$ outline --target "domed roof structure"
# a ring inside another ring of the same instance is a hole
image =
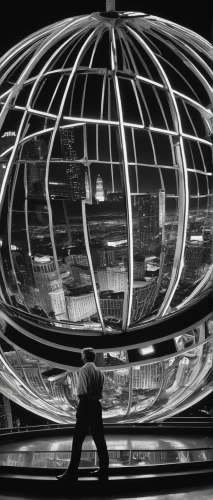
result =
[[[55,366],[78,367],[75,356],[80,351],[86,336],[101,353],[129,345],[139,347],[142,343],[159,342],[159,326],[171,337],[199,322],[197,318],[188,320],[187,310],[202,302],[211,293],[212,271],[212,142],[213,120],[212,69],[213,50],[210,43],[195,33],[173,22],[139,12],[117,12],[112,9],[115,2],[108,0],[108,11],[69,18],[42,29],[28,37],[10,50],[0,59],[0,214],[0,294],[2,317],[20,333],[16,339],[10,331],[10,342]],[[212,311],[202,308],[200,324],[208,319]],[[67,362],[69,352],[73,353],[72,361]],[[169,322],[174,317],[173,328]]]

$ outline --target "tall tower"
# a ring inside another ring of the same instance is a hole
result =
[[[49,256],[36,255],[33,260],[33,269],[35,281],[36,285],[39,290],[41,303],[47,313],[48,314],[52,314],[58,319],[67,320],[66,309],[64,291],[62,285],[62,280],[58,277],[53,257]]]
[[[3,136],[1,137],[0,146],[0,152],[1,154],[14,145],[16,137],[16,135],[14,131],[7,131],[9,132],[5,132]]]
[[[63,160],[67,162],[66,170],[66,174],[68,186],[68,190],[69,198],[74,201],[80,199],[86,199],[85,171],[85,166],[74,162],[77,160],[77,155],[74,146],[74,133],[72,129],[60,129],[60,137],[61,145]]]
[[[91,198],[90,187],[88,173],[86,170],[85,175],[85,184],[86,196],[86,200],[89,200]]]
[[[2,154],[8,149],[12,146],[13,146],[15,142],[16,136],[15,132],[9,131],[4,133],[0,140],[0,154]],[[2,158],[4,159],[0,160],[0,188],[1,188],[6,170],[7,162],[6,158]]]
[[[163,229],[165,225],[165,190],[159,190],[159,227]]]
[[[159,194],[154,194],[148,193],[140,196],[138,201],[139,221],[139,227],[140,243],[142,251],[147,252],[154,252],[159,245],[160,223],[164,222],[163,221],[163,211],[160,218],[159,209]],[[161,202],[162,205],[162,199]]]
[[[23,156],[27,161],[27,177],[28,197],[33,198],[45,198],[45,181],[46,163],[45,163],[47,156],[47,146],[44,140],[39,138],[36,136],[26,144],[23,149]]]
[[[182,281],[186,283],[192,284],[199,279],[200,275],[200,269],[202,262],[204,247],[203,241],[194,241],[190,242],[187,242],[186,245],[184,261],[184,265],[182,273],[181,280]]]
[[[104,194],[103,181],[99,174],[96,181],[96,194],[95,196],[97,201],[99,202],[103,202],[104,200]]]

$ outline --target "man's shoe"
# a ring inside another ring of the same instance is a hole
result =
[[[91,477],[97,477],[101,480],[107,481],[108,479],[108,469],[100,469],[100,468],[96,470],[91,472]]]

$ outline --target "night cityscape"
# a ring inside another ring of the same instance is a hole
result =
[[[89,345],[96,353],[95,364],[103,379],[101,405],[108,452],[110,486],[132,483],[131,490],[142,485],[150,491],[162,481],[162,492],[171,475],[176,485],[196,484],[199,473],[205,487],[213,473],[212,417],[213,359],[212,279],[213,275],[213,209],[212,152],[213,119],[212,66],[213,53],[211,28],[212,10],[207,0],[201,9],[195,6],[193,12],[180,0],[174,15],[174,7],[123,0],[106,0],[84,5],[43,6],[39,0],[25,23],[23,14],[30,7],[22,0],[20,6],[12,5],[11,36],[3,24],[0,36],[0,432],[2,439],[0,450],[0,473],[9,492],[20,476],[36,495],[37,474],[49,496],[53,484],[60,484],[56,471],[67,471],[72,460],[74,425],[79,425],[82,381],[83,349]],[[87,490],[96,478],[89,475],[98,467],[103,468],[91,423],[81,454],[78,485]],[[3,18],[10,19],[9,5],[2,6]],[[213,500],[212,489],[206,492],[206,499]],[[155,499],[171,500],[166,494]],[[201,493],[192,500],[204,499]],[[183,500],[192,499],[184,492]]]
[[[46,200],[45,179],[48,144],[36,135],[23,146],[16,177],[16,187],[12,200],[10,253],[4,246],[5,228],[1,226],[2,244],[2,264],[11,304],[28,312],[48,318],[67,321],[70,329],[72,323],[101,329],[121,331],[126,323],[125,312],[129,294],[128,229],[122,181],[122,171],[119,162],[113,164],[89,161],[88,168],[77,156],[75,145],[75,129],[63,128],[59,133],[58,159],[51,158],[48,183],[48,205]],[[152,168],[145,167],[147,175],[144,187],[141,167],[132,165],[130,174],[133,246],[133,282],[130,326],[137,325],[142,319],[158,314],[170,283],[177,244],[178,230],[178,190],[170,194],[175,184],[175,171],[169,173],[172,179],[168,178],[168,189],[162,189],[161,177],[155,170],[155,185],[151,186]],[[170,305],[174,308],[186,301],[207,275],[211,283],[212,251],[212,188],[207,175],[202,187],[207,192],[200,197],[196,170],[193,181],[189,177],[190,200],[184,259],[184,264],[177,289]],[[15,143],[16,131],[6,131],[1,138],[1,155]],[[48,207],[51,207],[51,216],[53,224],[54,242],[49,222]],[[5,163],[1,163],[1,184],[4,177]],[[162,170],[166,180],[168,170]],[[197,190],[194,185],[196,178]],[[148,191],[142,192],[143,187]]]

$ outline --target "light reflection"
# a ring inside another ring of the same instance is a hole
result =
[[[46,326],[48,330],[66,328],[67,334],[111,335],[139,328],[147,322],[187,307],[210,292],[212,280],[212,145],[207,133],[212,121],[210,82],[209,45],[203,38],[167,21],[138,13],[119,13],[122,24],[96,16],[84,16],[63,21],[24,40],[2,58],[2,68],[7,67],[1,76],[0,186],[1,190],[0,271],[2,305],[6,304],[15,321],[14,312],[28,319],[28,328]],[[129,368],[126,351],[106,352],[102,368],[106,373],[103,405],[105,418],[111,420],[158,417],[172,411],[198,391],[212,370],[212,352],[208,344],[204,345],[205,333],[201,327],[174,339],[179,355],[154,365]],[[50,367],[42,368],[41,374],[35,367],[37,361],[33,361],[34,373],[22,370],[29,362],[22,353],[17,359],[8,351],[2,359],[1,386],[33,411],[50,414],[57,420],[74,421],[77,402],[77,372],[66,373],[59,379],[51,381],[45,373]],[[23,61],[26,46],[30,57],[23,68]],[[35,40],[38,44],[36,54],[30,55]],[[8,89],[9,80],[19,82]],[[181,57],[176,47],[181,44],[183,53]],[[181,349],[194,348],[181,355]],[[141,354],[151,354],[150,347]],[[200,73],[200,63],[206,75]],[[131,17],[131,28],[127,22]]]
[[[178,78],[180,88],[175,91],[162,61],[153,52],[153,33],[147,32],[143,40],[144,19],[142,14],[131,14],[131,28],[123,32],[124,42],[114,36],[118,26],[112,29],[111,59],[97,30],[86,38],[87,28],[94,23],[89,16],[58,24],[59,32],[51,28],[52,38],[44,41],[44,47],[38,46],[38,53],[42,54],[57,41],[60,31],[63,43],[44,64],[37,77],[34,55],[20,75],[17,67],[17,81],[23,80],[22,90],[15,97],[15,106],[28,120],[27,136],[21,136],[21,122],[10,129],[6,116],[2,127],[0,143],[0,185],[4,184],[5,175],[14,178],[14,193],[3,201],[2,211],[11,210],[8,238],[2,239],[2,272],[10,295],[4,294],[7,303],[33,314],[56,320],[55,325],[60,328],[60,321],[65,321],[70,329],[78,328],[115,333],[126,328],[126,324],[136,327],[151,317],[169,313],[169,302],[172,298],[171,309],[180,308],[202,293],[204,286],[211,282],[212,210],[212,193],[210,165],[211,143],[206,137],[204,120],[211,120],[211,103],[204,102],[200,86],[207,88],[209,84],[196,66],[203,58],[187,45],[181,48],[194,59],[193,74],[194,93],[191,97],[191,85],[185,86],[186,77]],[[146,17],[146,27],[156,25],[161,55],[165,49],[169,64],[175,59],[179,76],[182,62],[172,44],[168,47],[161,35],[163,24],[170,38],[170,23],[153,17]],[[189,186],[184,193],[179,194],[181,159],[177,152],[179,143],[187,170]],[[45,267],[35,274],[34,261],[39,257],[52,259],[54,278]],[[66,47],[76,41],[73,30],[75,25],[79,26],[78,51],[68,54]],[[59,129],[54,128],[54,142],[50,135],[53,129],[50,119],[58,120],[59,114],[63,117]],[[2,83],[3,111],[14,87],[8,92]],[[91,38],[95,42],[89,64],[87,59],[87,41]],[[64,48],[66,56],[54,72],[54,61]],[[174,260],[181,259],[177,281],[172,272]],[[21,47],[33,43],[33,36],[17,46],[14,54],[19,54]],[[189,198],[189,216],[182,214],[182,203]],[[187,223],[186,234],[181,236],[180,226],[184,216]],[[45,180],[47,157],[50,162],[48,188]],[[171,114],[171,101],[177,115],[179,131]],[[123,14],[119,33],[124,29],[129,13]],[[179,30],[172,32],[172,40],[179,44]],[[194,34],[194,42],[197,38],[207,52],[206,42]],[[82,227],[86,222],[88,227],[88,244]],[[30,101],[36,87],[39,91],[32,106]],[[86,204],[86,221],[83,221],[82,203]],[[14,157],[9,175],[5,167]],[[184,241],[185,251],[183,260],[182,253],[180,237]],[[211,71],[207,61],[202,61],[207,72]],[[67,67],[73,69],[69,77],[64,73]],[[65,87],[62,103],[60,95],[61,85]],[[44,98],[46,94],[51,95],[46,108]],[[104,68],[113,72],[114,86],[110,76]],[[103,28],[99,16],[96,20],[97,27]],[[81,56],[84,70],[77,65]],[[50,140],[52,149],[51,158],[48,157]],[[96,100],[92,99],[95,87],[97,91]],[[124,66],[124,60],[128,61],[129,71]],[[182,27],[181,36],[188,38]],[[12,241],[12,254],[7,246]],[[2,234],[7,232],[2,222]],[[12,107],[9,114],[13,123]],[[21,168],[18,174],[17,159]],[[46,72],[52,62],[51,71]],[[18,254],[13,253],[16,245]],[[161,170],[161,165],[169,167]],[[158,170],[158,177],[153,173]]]
[[[142,359],[138,360],[136,365],[128,366],[127,351],[119,351],[107,352],[98,356],[98,364],[105,374],[105,382],[102,403],[104,421],[110,423],[158,420],[177,413],[187,404],[193,404],[193,400],[204,397],[211,389],[212,361],[212,343],[211,338],[204,339],[208,323],[177,337],[176,342],[178,352],[173,356],[163,361],[144,364],[139,365]],[[4,340],[1,357],[0,384],[0,389],[2,393],[17,403],[45,418],[60,423],[74,423],[78,401],[77,391],[78,383],[78,370],[72,371],[66,371],[55,369],[46,362],[39,360],[33,356],[18,349],[14,351],[9,344],[7,348]],[[127,446],[124,440],[121,446]]]
[[[108,450],[109,458],[109,467],[143,466],[178,463],[212,461],[213,455],[213,449],[193,450],[183,449],[177,450],[172,447],[168,450],[150,450],[149,445],[146,450],[135,449],[115,450]],[[60,451],[32,451],[6,452],[8,453],[0,452],[0,465],[3,466],[17,467],[36,468],[49,468],[53,469],[62,468],[67,468],[71,457],[71,451],[62,450]],[[88,450],[83,450],[81,454],[80,468],[90,467],[89,468],[99,465],[99,460],[96,451]]]

